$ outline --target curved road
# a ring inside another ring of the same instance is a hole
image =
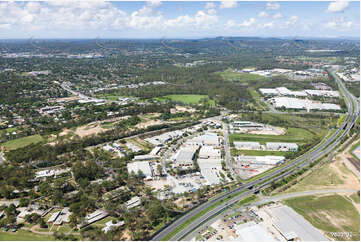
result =
[[[186,213],[181,217],[170,224],[164,227],[150,239],[155,240],[161,240],[166,236],[188,220],[202,211],[212,206],[223,199],[230,196],[234,196],[226,202],[221,203],[220,205],[216,206],[186,226],[172,237],[171,240],[180,240],[203,224],[205,222],[211,218],[221,213],[239,200],[244,198],[258,191],[262,188],[291,174],[300,169],[305,167],[314,161],[333,151],[348,132],[352,128],[356,121],[359,113],[359,109],[357,99],[351,95],[340,80],[332,73],[339,86],[340,90],[346,99],[348,110],[347,116],[341,128],[337,130],[334,134],[325,141],[316,147],[311,151],[296,159],[292,162],[281,168],[271,173],[249,183],[243,184],[239,187],[228,192],[208,202],[202,204]]]

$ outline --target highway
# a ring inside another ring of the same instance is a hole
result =
[[[275,171],[249,183],[243,184],[236,188],[212,200],[202,204],[190,211],[160,230],[156,235],[151,238],[153,240],[161,240],[184,223],[202,211],[207,209],[212,206],[212,208],[204,214],[183,228],[173,236],[170,240],[180,240],[211,218],[221,213],[233,204],[242,199],[258,191],[262,188],[291,174],[307,166],[314,161],[322,157],[335,149],[342,139],[354,125],[357,119],[359,112],[358,102],[356,98],[351,95],[336,75],[332,74],[339,86],[340,90],[345,97],[348,110],[347,116],[341,128],[338,129],[334,134],[307,153],[291,162],[285,166]],[[226,202],[224,202],[217,206],[215,204],[230,196],[234,196]],[[257,185],[256,190],[254,187]]]

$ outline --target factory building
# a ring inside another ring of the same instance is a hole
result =
[[[193,162],[195,153],[196,152],[196,148],[191,147],[187,146],[187,147],[182,148],[178,151],[174,157],[175,165],[176,166],[193,166]]]
[[[151,167],[148,161],[137,161],[139,162],[135,162],[129,163],[127,165],[128,173],[134,172],[136,175],[140,171],[143,173],[146,178],[149,178],[153,176],[153,172]]]
[[[186,144],[187,145],[194,145],[201,146],[205,145],[212,146],[220,146],[220,139],[216,133],[215,133],[208,132],[203,135],[196,137],[187,141]]]
[[[219,184],[221,181],[220,171],[222,171],[222,168],[221,159],[198,159],[197,162],[199,166],[202,175],[207,181],[208,185],[210,185]]]
[[[266,165],[279,165],[283,163],[285,161],[285,157],[283,156],[249,156],[241,155],[241,156],[234,157],[235,161],[239,162],[243,164],[247,164]]]
[[[328,103],[315,102],[311,100],[294,98],[284,97],[275,97],[277,98],[273,98],[269,101],[277,108],[295,109],[318,110],[341,110],[340,106],[336,104]]]
[[[298,145],[295,143],[287,143],[271,142],[267,142],[266,145],[267,150],[282,151],[290,151],[297,152],[298,150]]]
[[[204,159],[220,159],[221,157],[221,151],[218,149],[216,149],[212,146],[202,146],[202,148],[200,149],[198,157]]]
[[[251,150],[261,150],[262,148],[262,147],[259,142],[233,142],[234,146],[236,149]]]

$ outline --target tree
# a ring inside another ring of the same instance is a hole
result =
[[[158,164],[157,166],[157,170],[161,177],[163,174],[163,169],[161,165],[162,164]]]

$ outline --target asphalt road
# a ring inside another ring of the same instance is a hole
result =
[[[293,162],[265,176],[236,188],[208,202],[204,203],[193,209],[167,226],[162,228],[151,240],[160,240],[176,229],[181,225],[194,216],[225,198],[236,194],[244,190],[244,192],[235,196],[226,202],[224,202],[210,210],[185,227],[171,238],[171,240],[180,240],[190,233],[195,230],[209,219],[219,214],[236,202],[258,191],[262,188],[291,174],[300,169],[305,167],[314,161],[322,157],[335,149],[341,140],[343,136],[347,134],[356,121],[359,113],[359,109],[357,99],[350,94],[338,77],[334,76],[336,81],[339,85],[340,90],[346,98],[348,110],[348,114],[341,129],[339,129],[330,137],[311,151],[298,158]],[[253,188],[257,185],[256,189]]]
[[[313,190],[298,192],[291,193],[274,196],[264,197],[258,201],[252,204],[255,205],[259,205],[264,204],[270,202],[275,202],[291,198],[298,197],[316,195],[328,194],[337,193],[353,193],[358,191],[358,189],[324,189],[320,190]]]

